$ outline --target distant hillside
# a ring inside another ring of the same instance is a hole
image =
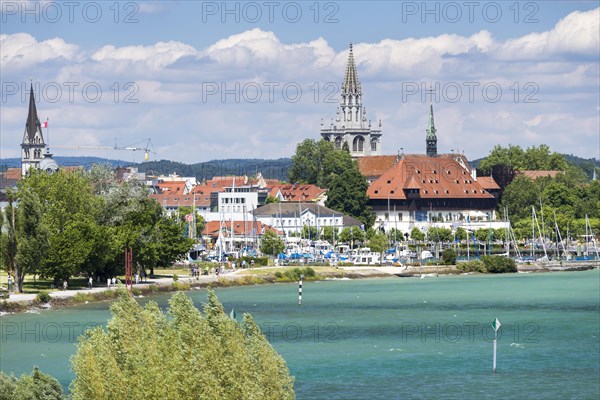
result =
[[[212,178],[213,176],[236,175],[242,175],[253,176],[260,172],[264,178],[271,179],[287,180],[287,172],[291,164],[291,159],[285,158],[272,160],[264,159],[238,159],[216,160],[193,164],[186,164],[169,160],[151,161],[135,164],[126,161],[107,159],[96,157],[54,157],[60,166],[66,166],[83,165],[87,167],[93,164],[108,164],[115,168],[119,166],[136,166],[140,172],[147,172],[158,175],[166,175],[175,173],[180,176],[193,177],[199,180]],[[0,159],[0,171],[8,168],[21,166],[19,158]]]
[[[162,174],[166,175],[174,173],[183,176],[194,177],[199,180],[205,179],[209,179],[215,176],[236,175],[240,176],[242,175],[253,176],[260,172],[264,178],[272,179],[287,180],[287,172],[291,164],[290,158],[272,159],[238,159],[216,160],[193,164],[186,164],[165,160],[144,162],[136,165],[140,172],[149,172],[155,174]]]
[[[565,154],[561,154],[565,159],[569,163],[578,167],[585,172],[586,176],[591,179],[592,177],[594,168],[600,169],[600,160],[592,158],[591,159],[587,159],[572,155]],[[486,157],[477,159],[470,162],[473,167],[478,168],[479,164]],[[598,170],[596,174],[599,174]]]
[[[126,161],[120,160],[108,159],[97,157],[69,157],[57,156],[53,157],[60,166],[73,166],[82,165],[87,167],[93,164],[108,164],[114,167],[131,165],[131,163]],[[3,170],[7,168],[17,167],[21,167],[21,158],[5,158],[0,160],[0,169]]]

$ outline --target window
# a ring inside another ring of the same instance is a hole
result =
[[[403,219],[403,213],[398,213],[398,221],[402,221]]]
[[[372,139],[370,143],[371,143],[371,150],[372,152],[376,152],[377,150],[377,139]]]
[[[356,152],[363,152],[364,150],[364,139],[362,136],[358,136],[354,139],[353,144],[353,151]]]
[[[335,148],[339,150],[340,149],[342,148],[342,140],[341,136],[337,136],[335,139]]]

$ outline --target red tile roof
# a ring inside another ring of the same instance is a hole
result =
[[[192,207],[194,204],[194,195],[191,193],[187,194],[183,194],[181,191],[177,193],[172,193],[150,194],[149,197],[154,199],[158,201],[163,207],[183,207],[181,206]],[[195,206],[204,208],[210,206],[210,194],[206,195],[207,196],[196,194],[195,197]]]
[[[167,181],[165,182],[158,182],[157,185],[163,193],[173,193],[171,194],[178,193],[184,193],[186,189],[186,182],[184,181]]]
[[[500,187],[496,182],[493,177],[481,176],[483,177],[477,177],[477,180],[482,187],[487,190],[498,190],[501,188]]]
[[[259,221],[233,221],[234,227],[234,235],[240,237],[244,235],[248,237],[255,235],[259,235],[267,231],[275,232],[280,235],[283,233],[276,229]],[[209,221],[205,223],[202,235],[214,237],[218,237],[220,228],[222,227],[225,235],[225,231],[229,232],[231,228],[231,221],[225,221],[222,223],[219,221]]]
[[[284,201],[291,202],[307,202],[314,201],[318,200],[320,196],[324,195],[328,191],[312,184],[289,184],[287,185],[280,185],[277,187],[281,193],[284,198]],[[273,193],[273,187],[271,193]]]
[[[379,177],[395,164],[399,156],[391,155],[382,155],[380,156],[368,156],[362,157],[358,159],[358,163],[359,169],[362,175],[366,177]]]
[[[484,189],[479,182],[473,179],[469,171],[462,166],[454,157],[430,157],[423,155],[405,155],[398,162],[371,184],[367,191],[367,195],[372,199],[406,199],[405,189],[418,190],[419,198],[493,198],[493,196]]]

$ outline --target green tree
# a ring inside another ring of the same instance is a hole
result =
[[[384,251],[388,249],[388,240],[387,236],[383,233],[376,233],[369,241],[369,246],[372,251],[380,254],[380,265],[383,261],[383,255]]]
[[[361,229],[357,227],[346,227],[340,232],[339,239],[342,243],[353,244],[361,243],[365,241],[366,236],[365,232]]]
[[[280,203],[280,199],[276,197],[272,196],[268,195],[265,201],[265,204],[278,203]]]
[[[0,400],[61,400],[66,398],[59,382],[54,378],[49,375],[43,373],[36,366],[30,375],[24,374],[18,379],[16,377],[7,375],[0,371]]]
[[[460,227],[456,228],[455,237],[458,241],[461,241],[466,240],[467,236],[467,232],[464,228]]]
[[[456,256],[457,258],[456,252],[452,249],[448,248],[443,250],[442,255],[442,264],[445,265],[455,265],[456,263]]]
[[[330,208],[336,210],[354,217],[363,223],[366,229],[371,227],[375,220],[375,216],[368,204],[369,199],[366,193],[368,186],[366,179],[360,173],[355,162],[355,168],[347,169],[340,175],[334,179],[328,192],[328,198],[325,205]]]
[[[322,239],[327,241],[332,244],[333,244],[335,240],[337,237],[337,232],[338,228],[331,226],[326,226],[324,227],[323,228]]]
[[[48,236],[46,227],[42,221],[42,208],[39,199],[33,190],[22,190],[20,193],[20,202],[18,211],[16,237],[17,245],[16,259],[14,273],[17,292],[22,293],[22,287],[24,280],[26,274],[36,274],[40,265],[46,254],[48,247]]]
[[[228,317],[213,291],[209,291],[209,299],[202,314],[185,294],[180,292],[171,297],[167,314],[163,313],[155,302],[150,302],[143,308],[126,294],[111,306],[112,317],[104,331],[100,326],[88,331],[79,340],[76,353],[71,360],[75,377],[70,388],[74,400],[100,399],[162,400],[189,399],[294,399],[293,382],[284,360],[272,348],[251,316],[246,313],[241,324]]]
[[[425,240],[425,233],[424,233],[417,227],[413,227],[410,233],[410,238],[418,242],[421,242]]]
[[[271,231],[267,231],[261,236],[260,248],[262,253],[275,256],[281,252],[285,249],[285,245],[282,239],[275,233]]]

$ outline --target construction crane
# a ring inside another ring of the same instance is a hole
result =
[[[125,147],[117,145],[117,141],[115,138],[115,145],[111,147],[111,146],[80,145],[53,145],[52,148],[69,149],[75,149],[79,150],[81,149],[104,150],[114,150],[137,151],[144,151],[144,161],[148,161],[149,157],[149,153],[156,154],[151,148],[154,149],[150,138],[147,139],[141,142],[133,143],[135,144],[139,143],[146,142],[145,147],[125,146]]]

